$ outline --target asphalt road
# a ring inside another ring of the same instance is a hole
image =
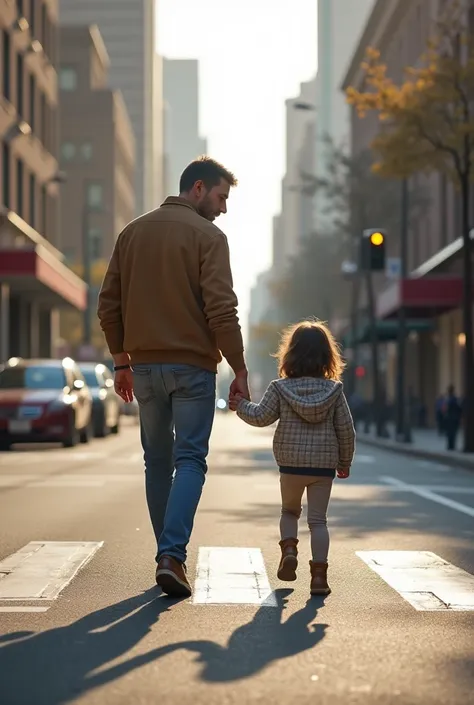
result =
[[[197,705],[317,703],[321,705],[439,705],[468,705],[474,691],[474,609],[418,609],[367,564],[359,552],[390,551],[396,561],[399,551],[427,551],[474,576],[474,473],[426,463],[359,444],[351,480],[336,482],[330,508],[331,549],[329,578],[334,592],[327,599],[309,597],[307,528],[301,520],[299,580],[287,585],[277,581],[279,496],[278,476],[271,456],[271,432],[247,428],[232,415],[217,416],[208,477],[190,549],[188,572],[194,584],[199,549],[204,547],[253,548],[262,556],[272,595],[261,604],[244,604],[250,592],[242,589],[239,565],[227,577],[234,604],[197,604],[191,600],[172,602],[154,587],[154,544],[144,500],[143,474],[137,426],[127,425],[119,435],[73,449],[29,449],[0,454],[0,562],[32,542],[100,542],[96,551],[55,599],[7,599],[38,577],[34,570],[28,579],[14,583],[6,568],[0,575],[0,679],[1,705],[56,705],[73,702],[82,705]],[[12,611],[39,607],[43,612]]]

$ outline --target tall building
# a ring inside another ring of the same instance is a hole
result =
[[[86,254],[92,262],[110,257],[117,235],[134,216],[135,208],[134,182],[135,144],[132,128],[121,92],[108,88],[109,58],[98,27],[62,26],[60,33],[61,61],[59,75],[61,114],[60,132],[61,136],[60,158],[61,168],[68,177],[62,189],[61,218],[63,225],[63,249],[70,263],[83,262]],[[86,241],[89,247],[85,252]]]
[[[165,113],[165,155],[168,193],[177,195],[179,188],[179,179],[183,170],[189,162],[207,152],[207,141],[200,136],[199,121],[199,66],[197,60],[189,59],[169,59],[165,58],[163,66]]]
[[[58,0],[37,0],[31,3],[9,2],[0,3],[0,139],[0,362],[12,356],[33,357],[54,355],[59,344],[58,309],[62,307],[84,309],[86,304],[86,285],[62,262],[58,199],[62,177],[58,169],[58,96],[57,91],[58,43]]]
[[[317,118],[315,138],[315,167],[317,176],[323,179],[327,172],[327,149],[324,144],[326,137],[330,137],[336,145],[349,147],[350,111],[340,87],[354,51],[367,21],[368,16],[374,5],[374,0],[318,0],[318,71],[316,85],[315,99],[317,106]],[[321,232],[330,225],[331,217],[326,213],[327,207],[323,193],[319,192],[314,198],[316,228]]]
[[[135,180],[136,210],[137,214],[151,209],[159,205],[160,184],[155,184],[156,172],[154,164],[156,157],[154,120],[161,120],[161,114],[154,115],[155,63],[155,0],[72,0],[60,0],[60,23],[66,25],[98,25],[110,58],[109,84],[112,89],[117,89],[122,92],[132,125],[136,144],[136,167]]]
[[[314,175],[314,135],[316,115],[314,102],[315,80],[301,83],[300,95],[296,98],[286,100],[286,170],[282,181],[281,216],[281,221],[279,225],[282,231],[280,241],[281,251],[273,254],[285,262],[296,254],[303,238],[308,236],[313,230],[312,216],[313,204],[313,198],[307,190],[307,183],[304,175]],[[308,139],[313,136],[313,140]]]

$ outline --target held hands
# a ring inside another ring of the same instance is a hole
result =
[[[239,394],[240,393],[233,394],[231,393],[229,397],[229,407],[231,411],[236,411],[241,400],[244,399],[243,395]]]
[[[248,371],[245,369],[237,372],[235,378],[230,387],[229,396],[229,409],[235,412],[241,399],[246,399],[250,400],[250,393],[248,383]]]
[[[338,468],[336,472],[337,474],[337,478],[342,479],[347,479],[350,475],[350,468]]]

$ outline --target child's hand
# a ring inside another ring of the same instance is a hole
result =
[[[236,411],[240,402],[243,398],[242,394],[237,393],[237,394],[230,395],[229,400],[229,407],[231,411]]]
[[[338,468],[337,471],[337,477],[340,479],[347,479],[350,475],[350,468]]]

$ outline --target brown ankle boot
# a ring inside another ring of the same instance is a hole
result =
[[[298,564],[297,556],[298,552],[297,547],[298,539],[294,538],[289,538],[280,541],[280,545],[282,554],[277,574],[279,580],[286,581],[292,581],[296,580],[296,571]]]
[[[328,595],[331,591],[327,581],[327,575],[328,563],[317,563],[310,560],[311,582],[310,591],[312,595]]]

